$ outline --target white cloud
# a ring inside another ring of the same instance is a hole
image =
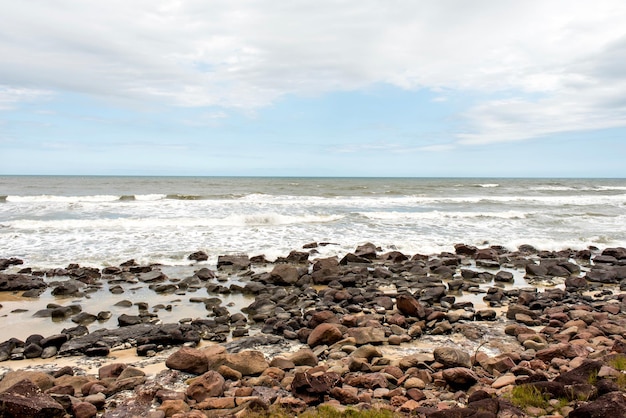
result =
[[[52,92],[36,89],[5,86],[0,85],[0,110],[9,110],[15,108],[18,104],[22,103],[35,101],[51,97]]]
[[[265,106],[288,94],[313,95],[332,91],[357,89],[384,82],[406,89],[444,90],[446,98],[459,92],[485,98],[496,92],[507,99],[481,101],[463,115],[466,123],[458,141],[469,144],[517,140],[570,130],[595,129],[626,125],[626,113],[622,98],[626,96],[625,39],[626,4],[620,0],[598,0],[592,4],[585,0],[474,0],[389,1],[379,0],[302,2],[203,0],[153,0],[93,2],[62,0],[51,2],[5,2],[0,5],[0,54],[3,58],[0,77],[8,87],[0,91],[0,109],[12,107],[24,97],[37,98],[45,91],[69,91],[109,98],[187,106],[214,106],[249,110]]]

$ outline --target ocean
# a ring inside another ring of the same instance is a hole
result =
[[[547,250],[571,248],[626,246],[626,179],[363,178],[174,177],[39,176],[0,176],[0,258],[17,257],[33,268],[63,267],[70,263],[98,267],[116,265],[133,258],[139,263],[159,263],[167,265],[186,265],[188,254],[201,250],[209,255],[209,263],[214,263],[221,254],[265,255],[269,261],[313,242],[330,243],[317,248],[321,256],[343,255],[366,242],[373,242],[385,251],[398,250],[410,255],[454,251],[454,243],[464,243],[478,246],[501,245],[513,250],[523,243]]]

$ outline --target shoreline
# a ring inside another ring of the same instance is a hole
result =
[[[51,316],[75,319],[67,334],[29,336],[26,340],[0,343],[0,353],[13,346],[3,359],[33,356],[29,359],[0,361],[4,375],[68,368],[80,376],[101,375],[101,370],[119,363],[141,375],[126,389],[103,387],[106,402],[95,404],[94,416],[106,416],[126,404],[119,397],[130,390],[141,391],[148,384],[164,385],[163,379],[171,379],[185,406],[200,411],[237,409],[226,398],[249,397],[248,383],[263,383],[266,370],[278,368],[283,378],[274,381],[282,395],[268,398],[256,396],[266,407],[287,402],[295,410],[330,402],[336,406],[376,403],[404,414],[428,408],[426,416],[437,411],[472,406],[467,397],[447,399],[450,389],[462,390],[468,396],[480,389],[490,396],[511,392],[513,388],[528,383],[512,370],[526,362],[543,361],[543,382],[582,365],[587,358],[597,361],[612,353],[626,352],[623,333],[610,324],[626,324],[620,285],[626,274],[626,249],[620,248],[585,250],[543,251],[524,246],[513,252],[498,246],[479,248],[457,243],[455,252],[424,256],[382,251],[373,244],[364,244],[342,257],[316,258],[313,242],[273,262],[244,255],[221,255],[214,270],[203,264],[206,254],[198,252],[189,255],[193,277],[172,277],[162,272],[172,266],[143,266],[132,263],[100,270],[75,265],[52,273],[33,270],[9,258],[0,274],[0,286],[18,286],[8,292],[66,293],[68,303],[49,308]],[[229,368],[214,367],[195,374],[217,373],[225,380],[223,392],[217,398],[225,408],[211,408],[189,395],[183,376],[171,377],[173,372],[190,373],[188,366],[172,366],[181,351],[210,363],[214,352]],[[90,300],[113,299],[115,288],[122,299],[134,289],[150,290],[129,306],[112,309],[104,324],[119,324],[94,331],[88,328],[102,312],[91,311]],[[385,368],[398,367],[410,376],[415,366],[403,367],[412,359],[420,359],[415,378],[420,379],[407,386],[402,379],[386,376],[385,389],[397,390],[399,398],[380,396],[382,392],[355,378],[368,379]],[[339,380],[315,396],[301,380],[315,369],[324,376],[335,372]],[[267,363],[257,372],[238,375],[236,356],[243,352],[255,352]],[[449,365],[432,355],[442,348],[473,360]],[[536,354],[566,344],[570,351],[546,361]],[[472,372],[463,385],[445,373],[461,367]],[[153,398],[143,411],[158,414],[168,399]],[[306,352],[310,363],[287,367],[281,359],[296,357]],[[5,291],[0,293],[1,303],[33,303]],[[185,317],[184,305],[200,306],[203,316]],[[161,306],[159,295],[180,300],[180,305]],[[506,361],[508,368],[494,372],[491,361]],[[598,339],[596,331],[588,332],[596,324],[608,323],[601,329],[605,339]],[[76,390],[72,394],[81,404],[88,395]],[[502,387],[494,382],[508,374],[510,382]],[[160,323],[165,313],[178,321]],[[242,295],[239,305],[233,302],[236,295]],[[48,348],[48,358],[39,359]],[[272,361],[285,367],[269,366]],[[415,394],[414,383],[422,395]]]

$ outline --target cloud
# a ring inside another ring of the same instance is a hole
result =
[[[16,108],[21,103],[37,101],[44,99],[48,99],[52,96],[52,92],[43,90],[17,87],[5,86],[0,85],[0,110],[10,110]]]
[[[598,0],[591,6],[586,0],[497,0],[384,1],[380,0],[342,1],[320,0],[313,2],[164,0],[112,1],[98,3],[75,0],[61,0],[53,2],[6,2],[0,5],[0,54],[3,58],[0,79],[8,86],[0,90],[0,109],[10,108],[27,97],[33,99],[45,96],[42,92],[73,92],[104,98],[181,106],[234,108],[247,111],[269,105],[288,95],[317,95],[335,91],[349,91],[383,83],[410,90],[426,89],[445,92],[445,97],[469,93],[477,102],[463,113],[459,143],[472,144],[518,140],[573,130],[625,126],[626,67],[625,38],[626,5],[620,0]]]

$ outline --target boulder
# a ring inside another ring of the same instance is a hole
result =
[[[212,370],[210,370],[198,377],[193,379],[187,389],[186,394],[189,398],[193,399],[197,402],[201,402],[207,398],[212,397],[218,397],[224,394],[225,381],[224,377],[217,372]]]
[[[445,381],[451,386],[455,388],[468,388],[474,384],[478,381],[478,377],[471,369],[463,367],[454,367],[443,370],[442,374]]]
[[[595,400],[579,407],[570,412],[568,416],[570,418],[592,418],[623,417],[626,410],[626,395],[621,392],[610,392],[599,397]]]
[[[249,257],[246,255],[222,255],[218,257],[217,266],[218,269],[229,268],[235,270],[246,270],[250,268],[251,263]]]
[[[216,370],[221,366],[226,366],[241,373],[244,376],[253,376],[261,374],[261,373],[270,366],[262,352],[254,350],[247,350],[236,353],[229,354],[224,352],[222,353],[211,355],[207,355],[206,349],[204,352],[208,362],[208,367],[212,370]]]
[[[450,347],[437,347],[433,352],[434,357],[435,361],[440,363],[449,368],[458,367],[463,367],[467,368],[471,367],[470,355],[464,351],[456,348]]]
[[[319,345],[331,345],[336,342],[343,338],[342,332],[337,325],[330,323],[323,323],[314,328],[308,337],[307,342],[308,345],[313,348]]]
[[[202,251],[198,251],[193,253],[188,256],[188,259],[194,261],[204,261],[208,260],[208,255],[206,252]]]
[[[375,344],[380,344],[386,341],[385,332],[383,328],[379,327],[359,327],[357,328],[349,328],[347,331],[347,335],[355,339],[356,341],[356,345]]]
[[[422,319],[426,317],[426,313],[424,308],[420,302],[412,296],[406,294],[402,294],[397,296],[396,301],[396,305],[398,310],[404,315],[412,317],[416,317]]]
[[[165,364],[169,369],[178,370],[194,374],[201,374],[206,373],[209,369],[209,362],[203,351],[188,347],[182,347],[182,348],[170,355],[167,359]]]
[[[6,274],[0,273],[0,291],[26,291],[36,289],[43,289],[47,286],[43,279],[44,278],[22,274]]]
[[[5,418],[24,418],[33,417],[60,418],[65,416],[65,409],[48,394],[42,393],[41,389],[29,380],[25,379],[18,382],[0,394],[0,408],[1,416]]]
[[[299,278],[298,269],[294,266],[286,264],[277,264],[269,274],[269,282],[276,285],[283,286],[290,286],[296,284]]]

